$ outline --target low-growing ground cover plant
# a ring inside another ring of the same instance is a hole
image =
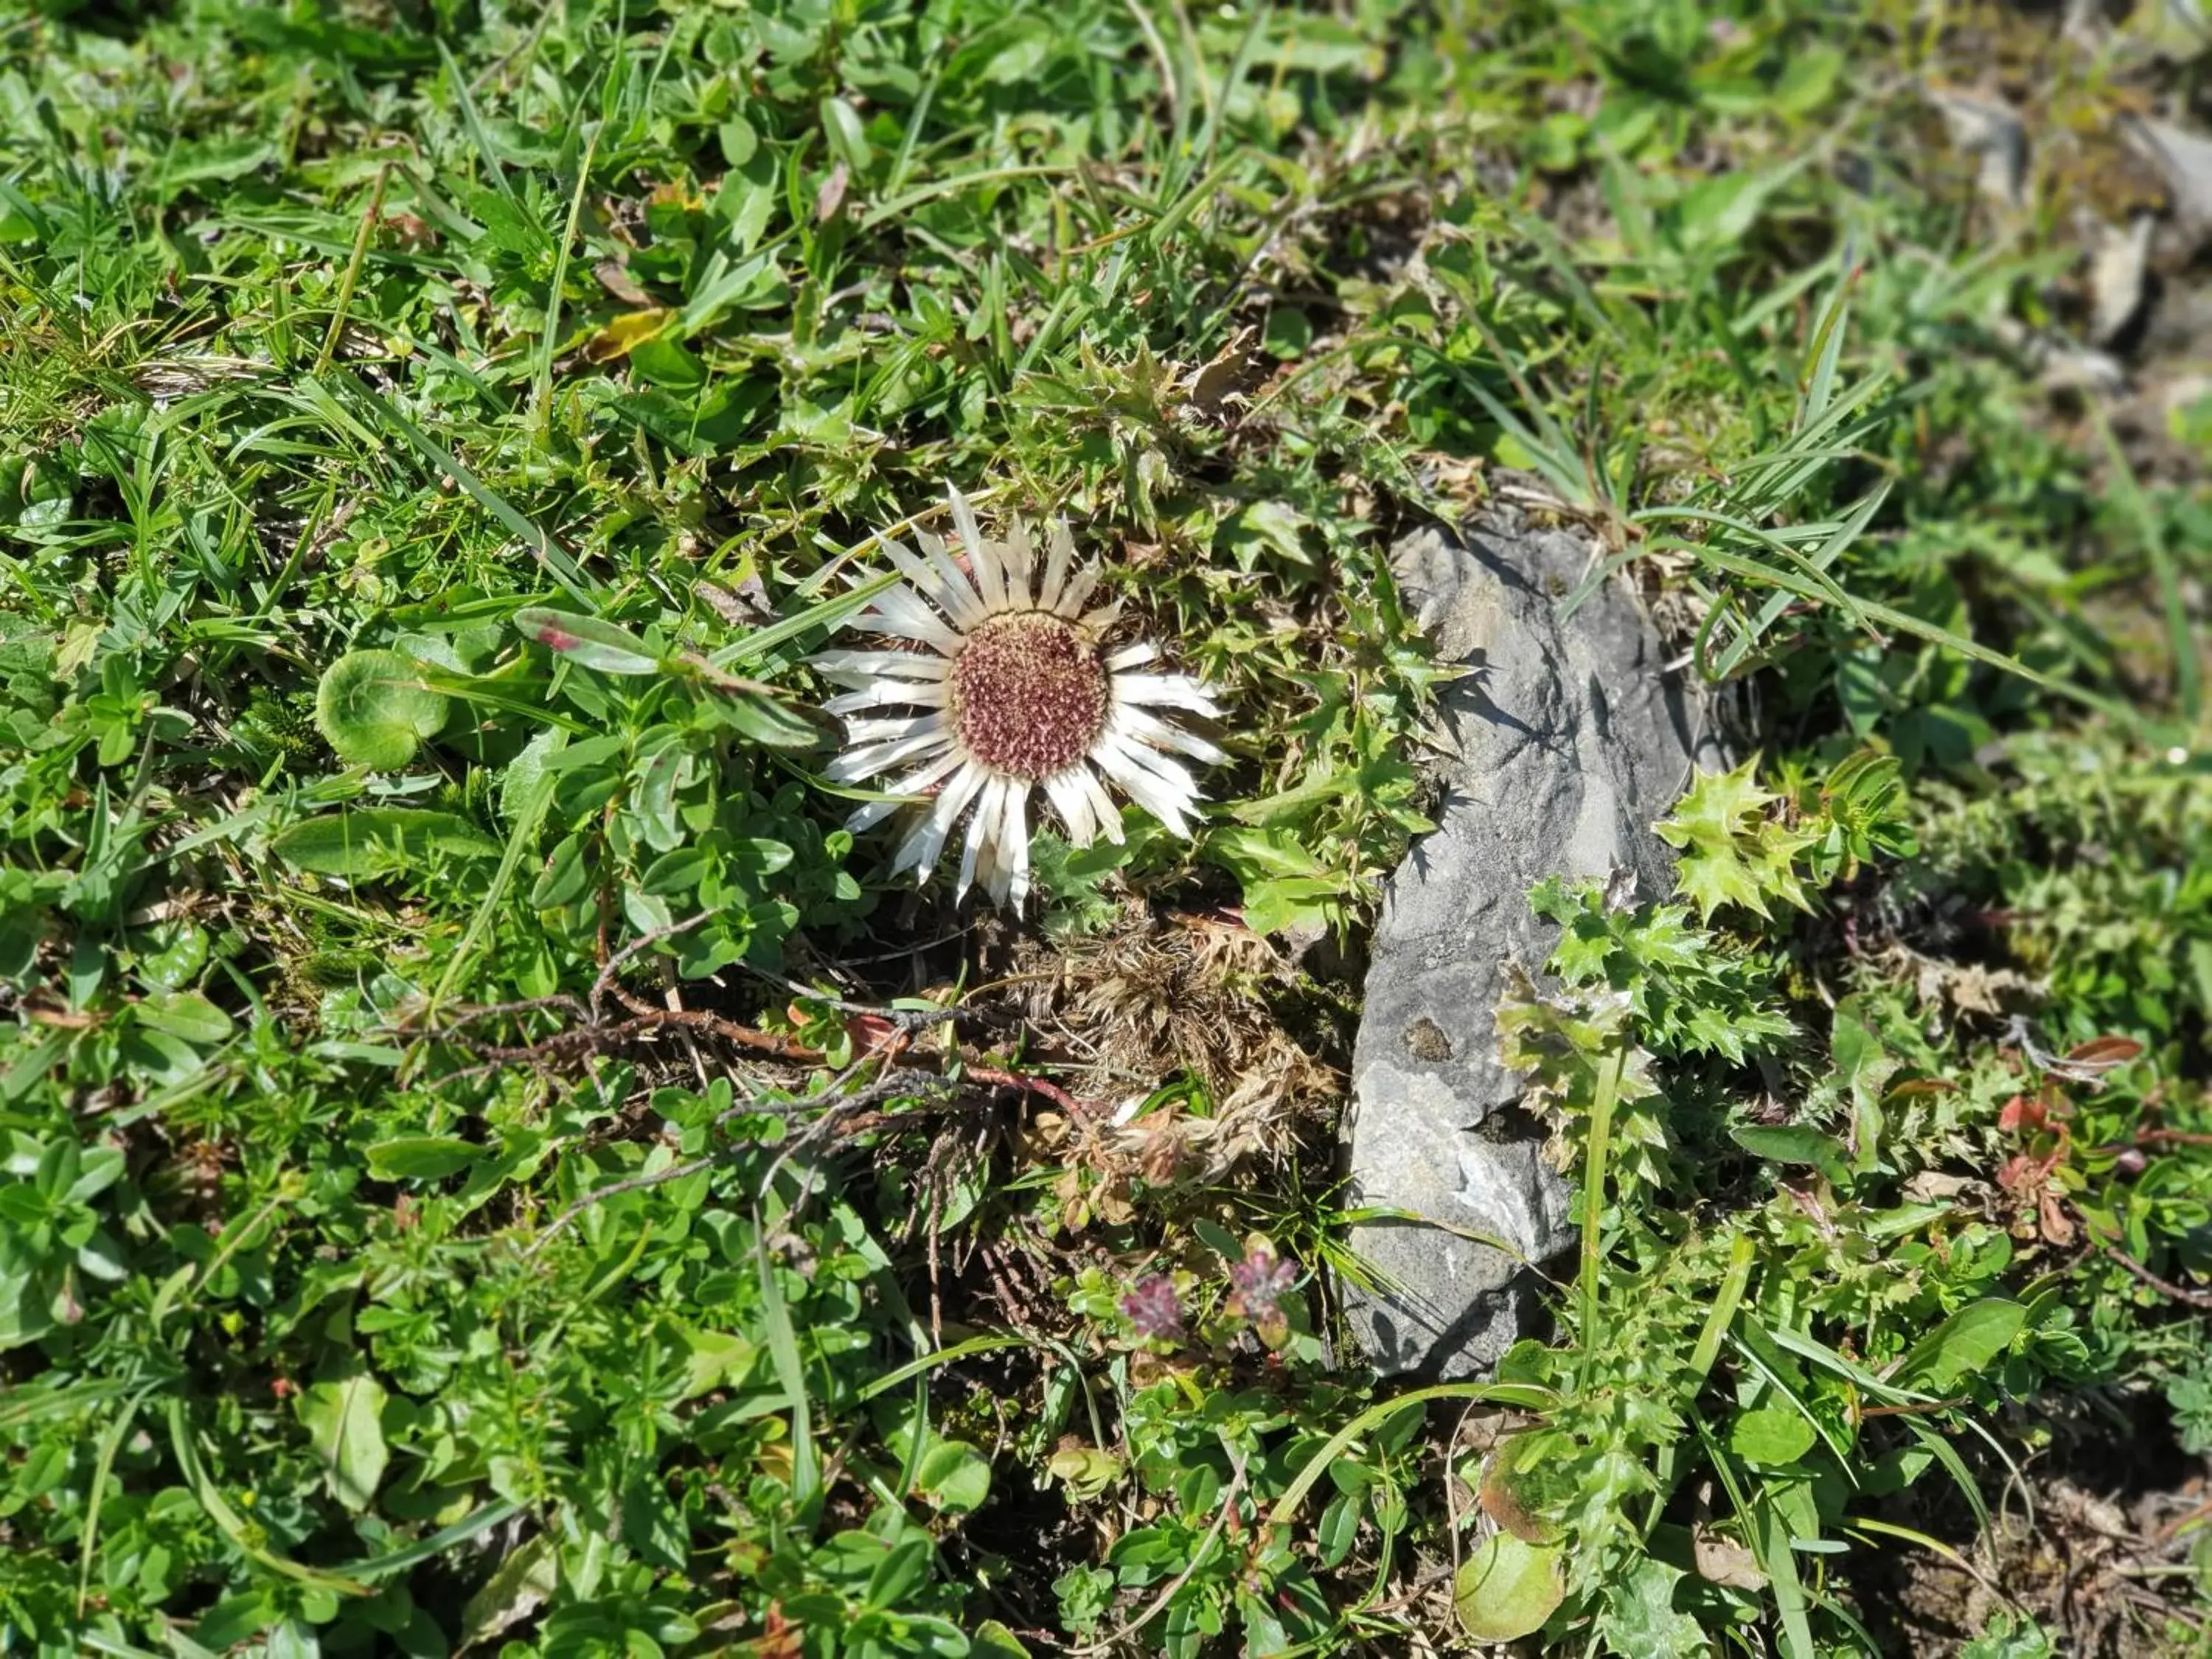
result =
[[[185,1],[0,15],[0,1650],[61,1655],[957,1656],[1412,1652],[2175,1655],[2206,1651],[2212,1312],[2212,746],[2202,702],[2207,560],[2201,397],[2134,428],[2078,386],[2047,398],[2028,351],[2078,311],[2076,218],[2117,210],[2103,133],[2203,67],[2185,33],[2106,40],[2012,9],[1650,1],[1319,9],[826,0],[684,8]],[[1333,1149],[1368,932],[1386,875],[1433,821],[1437,661],[1388,574],[1395,536],[1481,512],[1581,534],[1599,580],[1636,586],[1735,750],[1664,817],[1675,888],[1547,881],[1529,899],[1559,937],[1498,1012],[1501,1046],[1574,1189],[1580,1248],[1550,1273],[1552,1320],[1480,1383],[1375,1378],[1343,1336],[1341,1291],[1364,1274]],[[2060,133],[2016,208],[1994,206],[1929,100],[1998,61]],[[1011,685],[1054,720],[1009,734],[975,700]]]

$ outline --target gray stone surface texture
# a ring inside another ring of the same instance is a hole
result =
[[[1419,838],[1389,884],[1373,947],[1345,1130],[1355,1202],[1425,1218],[1361,1223],[1352,1241],[1384,1288],[1352,1295],[1354,1330],[1380,1370],[1455,1377],[1483,1374],[1528,1327],[1540,1299],[1532,1265],[1559,1255],[1576,1238],[1565,1181],[1542,1158],[1545,1127],[1519,1106],[1522,1079],[1498,1061],[1492,1016],[1508,961],[1540,970],[1556,931],[1528,911],[1527,890],[1550,872],[1602,879],[1626,866],[1646,896],[1672,890],[1671,853],[1649,827],[1670,807],[1698,765],[1717,763],[1690,671],[1666,672],[1662,643],[1626,584],[1609,579],[1569,616],[1564,606],[1599,558],[1587,540],[1556,531],[1528,531],[1510,514],[1486,516],[1456,533],[1430,527],[1404,538],[1391,552],[1395,577],[1443,659],[1468,665],[1442,698],[1444,793],[1435,830]]]

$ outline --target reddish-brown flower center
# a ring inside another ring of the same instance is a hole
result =
[[[1032,781],[1052,775],[1085,757],[1107,722],[1110,696],[1108,677],[1096,651],[1068,622],[1043,612],[1018,612],[992,617],[978,625],[963,643],[951,670],[949,711],[957,738],[970,756],[1000,771]]]

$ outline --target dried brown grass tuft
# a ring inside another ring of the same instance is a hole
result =
[[[1297,981],[1291,960],[1266,939],[1229,917],[1178,912],[1158,914],[1133,902],[1112,931],[1094,939],[1055,944],[1028,940],[1018,948],[1012,983],[1030,1024],[1068,1063],[1086,1068],[1077,1093],[1116,1103],[1150,1094],[1183,1073],[1201,1085],[1211,1110],[1156,1109],[1126,1123],[1100,1124],[1092,1156],[1103,1162],[1129,1162],[1149,1180],[1218,1179],[1255,1152],[1279,1158],[1289,1152],[1298,1127],[1341,1097],[1345,1079],[1336,1067],[1308,1050],[1285,1026],[1281,1006]]]

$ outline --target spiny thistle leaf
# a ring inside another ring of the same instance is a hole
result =
[[[1819,832],[1794,830],[1765,814],[1778,798],[1756,783],[1757,756],[1730,772],[1700,776],[1668,817],[1653,826],[1662,838],[1683,851],[1678,871],[1678,890],[1697,905],[1705,923],[1724,904],[1739,903],[1771,920],[1767,900],[1776,896],[1802,910],[1811,907],[1794,864],[1798,856],[1820,839]]]

